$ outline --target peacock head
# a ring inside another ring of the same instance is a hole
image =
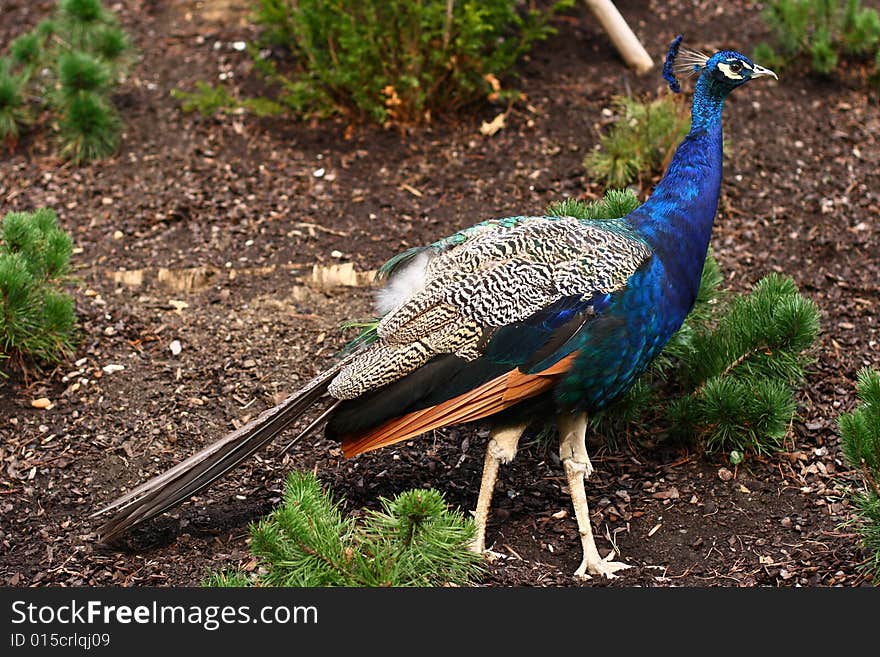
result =
[[[677,93],[681,89],[675,74],[698,75],[706,80],[715,92],[723,96],[752,79],[771,76],[778,80],[776,73],[769,69],[756,64],[748,57],[738,52],[730,50],[723,50],[709,56],[697,51],[688,49],[678,49],[683,38],[680,34],[672,43],[664,65],[663,74],[673,91]]]

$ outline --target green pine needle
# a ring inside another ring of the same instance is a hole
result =
[[[860,407],[850,413],[842,415],[839,419],[839,429],[842,441],[842,450],[847,460],[857,468],[866,467],[877,476],[880,482],[880,372],[870,368],[863,368],[858,372],[857,392],[861,403]]]
[[[640,204],[636,195],[630,189],[612,189],[607,191],[604,197],[595,201],[587,202],[575,199],[567,199],[556,202],[551,202],[547,210],[547,215],[560,217],[568,216],[583,220],[608,220],[621,218],[628,214]]]
[[[61,54],[58,60],[58,74],[62,92],[66,98],[85,93],[101,92],[105,90],[110,80],[110,73],[107,67],[98,59],[84,52],[73,51]]]
[[[30,122],[30,115],[24,103],[23,90],[23,80],[13,75],[7,70],[2,69],[6,67],[0,67],[0,141],[13,142],[18,139],[23,126]]]
[[[120,28],[110,26],[97,29],[93,38],[93,48],[96,54],[107,62],[114,62],[120,58],[130,47],[128,39],[126,35]]]
[[[128,37],[118,24],[115,16],[104,8],[100,0],[62,0],[51,18],[43,20],[31,31],[17,37],[10,46],[10,57],[0,59],[0,138],[10,149],[15,146],[22,127],[33,122],[31,116],[52,115],[51,124],[58,127],[61,155],[79,163],[106,156],[116,150],[120,132],[120,121],[111,99],[112,88],[129,62],[125,54],[130,48]]]
[[[43,40],[57,33],[58,27],[55,21],[51,19],[45,19],[38,23],[35,29],[36,32]]]
[[[258,575],[247,575],[238,571],[210,575],[203,581],[206,586],[430,586],[448,584],[469,585],[482,573],[482,558],[466,548],[475,535],[474,523],[458,512],[449,510],[441,494],[434,490],[411,490],[390,499],[381,498],[381,511],[367,511],[360,522],[343,516],[340,505],[320,484],[314,474],[294,472],[288,476],[283,504],[258,523],[251,526],[251,550],[261,563]]]
[[[854,411],[841,415],[838,419],[838,423],[842,452],[851,466],[861,473],[865,484],[864,491],[854,492],[853,497],[858,516],[850,523],[855,526],[868,557],[862,568],[871,573],[880,582],[880,371],[866,367],[858,371],[857,390],[861,404]]]
[[[617,119],[609,130],[600,137],[599,146],[584,159],[584,165],[591,178],[604,180],[608,187],[624,187],[637,180],[643,181],[661,172],[677,145],[687,133],[690,127],[690,117],[684,104],[674,95],[665,94],[651,101],[640,101],[628,96],[616,96],[612,101]]]
[[[36,66],[42,54],[41,37],[36,32],[23,34],[13,41],[10,47],[10,53],[14,62],[20,66],[29,67]]]
[[[58,4],[61,16],[69,20],[84,24],[91,24],[100,22],[106,20],[106,16],[105,11],[100,0],[60,0]]]
[[[708,452],[729,452],[734,450],[747,453],[768,454],[781,449],[796,407],[792,392],[786,384],[777,380],[759,379],[750,382],[740,381],[728,377],[711,379],[704,384],[698,393],[682,399],[671,409],[674,433],[685,437],[688,442],[701,442]]]
[[[873,492],[862,494],[858,493],[853,496],[858,512],[858,518],[853,522],[860,537],[862,545],[867,555],[866,563],[859,565],[862,569],[872,574],[876,582],[880,580],[880,496]]]
[[[117,149],[120,128],[119,121],[114,109],[103,100],[101,96],[91,93],[84,93],[73,97],[69,100],[60,123],[60,133],[62,144],[61,154],[71,158],[74,162],[79,163],[108,156]]]
[[[26,361],[58,362],[72,352],[75,336],[74,300],[62,289],[66,279],[72,247],[71,239],[58,227],[56,215],[51,210],[43,209],[33,213],[9,213],[4,217],[0,231],[0,363],[21,365]]]
[[[256,583],[255,578],[247,573],[236,570],[228,572],[216,572],[210,573],[203,579],[201,583],[203,587],[222,588],[241,588],[254,586]]]

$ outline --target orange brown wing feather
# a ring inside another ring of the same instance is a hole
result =
[[[515,369],[499,376],[467,392],[436,405],[415,411],[387,421],[363,434],[343,437],[342,448],[345,456],[350,457],[415,437],[425,432],[445,426],[473,421],[493,415],[524,400],[552,389],[561,374],[568,370],[578,352],[574,352],[545,370],[532,374],[525,374]]]

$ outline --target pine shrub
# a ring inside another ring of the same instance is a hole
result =
[[[859,371],[857,389],[861,404],[855,411],[839,416],[838,424],[843,454],[848,462],[862,474],[864,481],[864,490],[854,494],[854,500],[859,518],[854,521],[864,548],[869,555],[864,567],[880,583],[880,371],[866,367]]]
[[[73,347],[75,318],[73,298],[62,289],[68,277],[72,242],[69,236],[59,228],[55,213],[47,208],[31,213],[11,212],[4,217],[0,234],[0,367],[5,363],[22,366],[27,362],[56,362],[69,355]]]
[[[42,49],[39,35],[32,32],[20,36],[13,41],[10,47],[10,54],[13,61],[18,65],[29,68],[32,68],[38,65]]]
[[[876,9],[863,7],[860,0],[774,0],[763,11],[764,20],[773,33],[776,42],[772,45],[765,43],[759,44],[754,53],[755,59],[767,65],[780,70],[796,59],[809,59],[812,70],[818,74],[831,75],[837,70],[842,57],[868,58],[876,57],[880,71],[880,16]]]
[[[22,78],[12,74],[9,69],[9,65],[0,60],[0,140],[11,149],[17,141],[22,127],[29,123],[30,119],[29,113],[24,101],[24,82]]]
[[[498,81],[533,44],[554,32],[548,21],[556,13],[573,5],[573,0],[554,0],[541,10],[516,0],[466,0],[458,3],[445,0],[298,0],[256,0],[254,20],[262,29],[261,43],[250,49],[257,69],[274,90],[273,99],[247,109],[275,114],[285,108],[299,116],[324,117],[337,112],[367,118],[383,124],[415,124],[429,121],[432,116],[455,111],[480,99],[515,95],[498,89]]]
[[[361,521],[344,515],[339,502],[334,501],[330,493],[322,488],[314,474],[294,472],[288,476],[282,505],[258,523],[251,525],[251,550],[260,562],[259,572],[252,576],[242,572],[214,573],[203,582],[208,586],[288,586],[304,587],[327,586],[408,586],[467,585],[473,583],[482,570],[482,558],[467,548],[476,533],[474,523],[458,512],[448,509],[442,495],[434,489],[406,491],[391,500],[381,498],[381,510],[367,510]]]
[[[84,52],[74,51],[62,53],[58,59],[58,77],[61,87],[61,91],[67,101],[81,93],[100,93],[105,90],[110,78],[110,73],[106,66],[99,59]]]
[[[761,279],[750,293],[732,296],[720,289],[723,278],[711,251],[707,256],[695,305],[684,323],[646,373],[622,399],[592,418],[594,428],[613,439],[635,421],[665,424],[670,437],[711,452],[725,452],[733,454],[766,454],[780,449],[796,411],[793,389],[804,381],[805,369],[811,361],[810,351],[819,331],[817,305],[799,293],[793,279],[773,273]],[[589,203],[570,200],[550,205],[549,214],[595,220],[612,220],[623,216],[639,205],[634,192],[610,191],[603,199]]]
[[[615,115],[614,122],[608,131],[600,137],[598,147],[584,158],[584,166],[589,176],[603,181],[608,188],[625,187],[637,180],[642,183],[662,172],[678,145],[690,129],[690,117],[687,108],[675,95],[663,94],[655,99],[642,101],[629,96],[617,96],[612,99]]]
[[[126,54],[130,49],[128,39],[113,14],[104,8],[100,0],[60,0],[53,18],[43,21],[33,30],[16,38],[9,47],[10,57],[0,69],[0,137],[13,145],[23,127],[30,122],[31,110],[23,101],[25,90],[34,98],[35,115],[45,109],[54,117],[53,124],[59,126],[60,153],[78,163],[110,155],[118,146],[121,124],[111,98],[114,85],[127,64]]]

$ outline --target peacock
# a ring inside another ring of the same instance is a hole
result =
[[[593,470],[585,443],[588,415],[608,406],[626,392],[678,329],[695,302],[717,208],[722,177],[722,108],[729,93],[752,79],[777,75],[734,50],[722,50],[710,56],[680,47],[680,34],[671,44],[662,73],[674,92],[681,91],[676,73],[696,74],[691,126],[649,199],[625,216],[609,221],[580,220],[572,217],[519,216],[487,220],[430,244],[400,253],[378,270],[385,283],[376,300],[377,321],[363,330],[347,354],[277,406],[169,470],[125,494],[94,514],[116,512],[97,531],[104,541],[175,506],[214,482],[313,408],[317,416],[300,435],[324,426],[325,436],[340,441],[347,458],[412,438],[441,427],[487,419],[491,425],[475,512],[476,534],[472,549],[486,554],[486,525],[499,466],[514,459],[521,436],[535,418],[555,418],[559,436],[559,452],[581,537],[583,557],[575,577],[612,576],[629,564],[599,555],[592,532],[584,483]]]

